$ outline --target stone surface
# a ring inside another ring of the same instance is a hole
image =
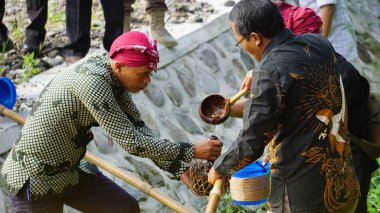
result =
[[[167,95],[171,101],[175,106],[179,107],[181,106],[183,102],[183,98],[182,94],[179,89],[178,86],[176,86],[172,84],[167,84],[165,88],[165,91]]]
[[[174,114],[176,115],[175,116],[177,121],[181,126],[184,129],[189,133],[192,134],[198,134],[196,135],[202,134],[201,130],[199,128],[192,118],[187,114],[185,113],[178,112]]]
[[[165,102],[164,95],[160,88],[158,87],[153,83],[149,84],[144,90],[145,95],[156,105],[156,106],[161,107],[163,106]]]
[[[158,72],[152,75],[152,82],[144,92],[133,94],[133,98],[146,124],[154,130],[158,130],[161,137],[180,141],[192,141],[206,138],[213,134],[221,138],[224,143],[223,151],[227,150],[238,134],[242,126],[241,120],[229,118],[224,124],[215,126],[204,123],[198,116],[198,107],[202,99],[210,93],[221,93],[224,97],[229,97],[237,92],[241,81],[249,69],[255,65],[255,61],[235,46],[236,41],[230,30],[213,29],[220,28],[220,23],[206,26],[207,30],[201,29],[186,36],[180,43],[178,47],[171,49],[159,49],[161,60],[166,62],[162,64]],[[109,141],[106,133],[101,128],[93,128],[95,140],[88,145],[88,149],[99,156],[127,172],[148,182],[165,194],[197,212],[203,212],[207,201],[206,197],[195,197],[182,182],[173,179],[172,175],[160,169],[150,160],[133,156],[126,152],[117,144]],[[361,59],[355,63],[360,73],[370,81],[372,90],[380,91],[380,35],[379,30],[380,4],[377,0],[359,1],[348,0],[351,17],[356,17],[353,22],[359,44]],[[30,111],[30,106],[46,84],[52,77],[63,70],[64,67],[49,70],[24,83],[17,86],[19,104],[17,108],[25,117]],[[137,199],[143,212],[171,212],[167,207],[128,184],[105,172],[103,173],[113,180]],[[20,127],[8,119],[0,117],[0,167],[4,160],[7,152],[20,131]],[[11,212],[9,203],[6,197],[0,193],[0,212]],[[176,88],[176,93],[168,93],[167,88]],[[65,212],[78,212],[68,207],[65,207]],[[223,25],[227,26],[226,17],[222,18]],[[206,55],[216,63],[208,63]],[[189,8],[198,12],[200,8]],[[180,102],[177,96],[182,97]]]
[[[196,85],[193,78],[187,73],[183,71],[181,71],[177,69],[177,75],[179,80],[187,93],[190,97],[195,97],[196,95]]]

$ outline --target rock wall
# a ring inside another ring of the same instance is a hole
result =
[[[225,142],[225,147],[229,147],[232,141],[237,135],[242,125],[241,121],[231,118],[221,125],[215,126],[206,124],[199,118],[198,109],[201,100],[207,95],[213,93],[219,93],[227,97],[234,95],[238,90],[241,81],[247,71],[255,67],[255,61],[246,52],[234,46],[235,41],[231,32],[227,13],[202,28],[190,34],[179,39],[179,45],[172,49],[159,48],[161,59],[158,72],[152,75],[152,81],[144,91],[133,95],[134,100],[138,107],[147,125],[158,132],[162,138],[166,138],[178,141],[192,141],[206,138],[213,134],[218,136]],[[197,197],[192,194],[183,183],[173,179],[172,175],[161,170],[150,160],[131,155],[120,148],[117,144],[109,143],[107,134],[100,128],[93,128],[94,140],[88,146],[88,150],[119,167],[129,174],[133,175],[150,184],[165,194],[189,208],[198,211],[205,207],[207,202],[205,197]],[[21,103],[20,113],[27,115],[33,102],[47,82],[65,67],[61,67],[55,70],[40,74],[29,81],[17,86],[17,91],[20,99],[27,99],[26,103]],[[172,212],[160,203],[126,183],[104,172],[108,176],[124,188],[139,201],[142,212]],[[10,149],[21,128],[12,121],[6,118],[0,118],[0,153],[0,159],[2,163],[6,156],[6,152]],[[10,211],[8,200],[3,194],[0,198],[0,212],[6,212]],[[65,212],[74,212],[71,208],[66,208]],[[32,91],[26,91],[28,87]]]
[[[214,133],[223,139],[226,149],[237,135],[242,125],[241,121],[236,119],[229,119],[224,124],[216,126],[208,125],[201,121],[198,115],[198,106],[203,97],[211,93],[220,93],[228,98],[237,92],[241,81],[247,71],[255,67],[255,61],[244,51],[234,46],[236,42],[231,33],[227,13],[198,30],[181,38],[177,47],[173,49],[160,48],[161,58],[158,72],[152,76],[152,82],[144,91],[134,95],[134,99],[138,106],[147,125],[158,132],[162,137],[180,141],[187,140],[191,141],[207,137]],[[195,211],[203,211],[207,202],[204,197],[195,197],[181,182],[171,179],[171,175],[159,169],[149,160],[133,156],[124,151],[116,144],[109,144],[107,134],[100,128],[93,128],[94,141],[88,145],[88,149],[99,156],[123,169],[129,174],[136,176],[149,183],[160,191]],[[380,48],[380,29],[379,25],[380,9],[380,2],[376,0],[360,1],[349,0],[349,10],[357,36],[360,59],[355,64],[361,73],[370,81],[372,90],[380,91],[380,74],[379,70]],[[143,212],[172,212],[160,203],[131,186],[105,172],[111,178],[124,188],[138,200]],[[0,165],[4,160],[7,153],[21,128],[8,119],[0,117]],[[33,95],[23,94],[23,89],[34,82],[38,82],[42,85],[46,84],[55,74],[64,68],[60,67],[53,71],[40,74],[30,81],[17,86],[17,92],[21,91],[20,97],[27,96],[29,101],[33,102],[43,87],[36,86],[33,90]],[[11,212],[8,198],[0,192],[0,212]],[[27,115],[30,109],[28,105],[21,114]],[[76,211],[66,207],[64,212],[74,212]]]

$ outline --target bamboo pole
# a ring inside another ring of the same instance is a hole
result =
[[[177,212],[184,213],[191,213],[192,211],[171,198],[165,195],[159,191],[149,184],[144,182],[137,178],[126,173],[121,169],[88,151],[87,151],[84,159],[94,164],[115,176],[121,179],[140,190],[144,193],[162,203],[173,210]],[[21,125],[25,124],[26,120],[24,117],[0,104],[0,114],[1,114],[14,120]]]
[[[205,213],[215,213],[217,209],[218,204],[221,198],[223,193],[222,194],[223,183],[222,179],[219,179],[215,181],[213,188],[210,193],[209,197],[209,201],[205,211]]]
[[[245,89],[241,90],[235,95],[231,98],[230,97],[229,103],[232,107],[233,103],[234,105],[235,103],[238,99],[249,91],[249,88],[243,88]]]

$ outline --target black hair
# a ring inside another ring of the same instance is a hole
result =
[[[230,20],[235,23],[236,30],[240,35],[245,36],[253,32],[261,33],[263,35],[268,38],[272,38],[285,28],[284,22],[281,13],[277,7],[269,0],[240,0],[233,8],[230,14]]]

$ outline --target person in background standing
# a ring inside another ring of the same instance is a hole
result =
[[[177,45],[177,41],[165,28],[165,13],[168,8],[164,0],[145,0],[145,10],[148,16],[149,25],[150,31],[151,36],[157,40],[161,44],[169,48]],[[130,26],[131,14],[133,11],[132,4],[134,4],[135,0],[124,0],[124,32],[130,31]]]
[[[84,57],[89,51],[91,40],[90,36],[91,22],[91,16],[92,0],[66,0],[66,29],[69,39],[69,43],[64,46],[63,51],[67,64],[70,65]],[[117,37],[123,33],[123,0],[112,0],[114,1],[101,0],[101,3],[103,10],[105,22],[105,31],[103,39],[103,46],[107,52],[109,51],[112,43]]]
[[[347,0],[295,0],[295,2],[298,6],[310,8],[314,10],[321,18],[323,23],[322,28],[322,36],[326,37],[332,44],[337,53],[341,54],[345,58],[352,63],[358,57],[355,34],[348,14],[347,5]]]

